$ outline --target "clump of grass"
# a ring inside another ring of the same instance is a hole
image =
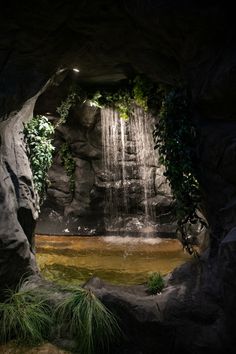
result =
[[[36,293],[30,290],[18,290],[14,291],[10,289],[6,291],[6,301],[0,303],[0,341],[5,343],[11,339],[15,339],[18,343],[33,344],[31,345],[38,344],[48,337],[49,330],[51,326],[52,322],[51,310],[46,301],[39,298]]]
[[[158,273],[152,273],[149,277],[147,282],[148,292],[154,295],[154,294],[161,292],[164,287],[165,283],[163,278],[159,271]]]
[[[64,323],[66,321],[70,334],[76,339],[79,351],[82,354],[93,354],[102,353],[104,354],[108,352],[110,343],[118,338],[120,334],[119,326],[115,317],[101,302],[91,291],[81,288],[77,288],[72,291],[71,295],[61,302],[58,306],[55,314],[57,323]]]

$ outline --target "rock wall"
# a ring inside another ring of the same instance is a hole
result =
[[[23,131],[24,127],[23,123],[29,120],[32,116],[34,106],[37,96],[26,102],[20,111],[9,116],[7,121],[0,122],[0,153],[1,159],[0,172],[1,176],[0,197],[0,206],[1,206],[0,219],[0,289],[10,287],[18,282],[23,275],[27,276],[38,272],[35,260],[34,245],[34,230],[38,213],[38,204],[32,181],[32,174],[26,152]]]
[[[91,107],[88,103],[74,108],[67,123],[57,128],[53,143],[56,148],[52,166],[49,171],[49,185],[45,202],[41,209],[41,213],[37,226],[36,232],[45,233],[89,235],[97,234],[148,235],[173,236],[176,227],[173,213],[173,202],[169,185],[163,174],[163,167],[159,165],[156,158],[156,165],[149,165],[145,167],[149,177],[148,200],[144,200],[144,196],[142,192],[144,182],[138,170],[144,167],[139,165],[136,158],[137,152],[134,148],[134,141],[129,137],[125,147],[124,160],[121,160],[121,152],[117,151],[119,158],[115,171],[105,168],[103,152],[105,142],[102,141],[101,122],[101,110]],[[60,149],[67,142],[76,165],[75,174],[75,190],[70,192],[69,180],[62,162]],[[151,204],[154,214],[145,220],[145,202]],[[114,161],[116,150],[120,150],[120,144],[113,148],[110,158]],[[107,201],[107,196],[115,189],[116,199]],[[129,208],[124,212],[123,200],[125,196]],[[40,112],[45,111],[43,99],[40,103]],[[122,170],[125,166],[126,178],[122,180]],[[152,139],[152,129],[149,130],[147,140]],[[108,224],[108,220],[113,216],[112,224]],[[149,155],[154,151],[147,151]],[[55,110],[55,105],[50,111]],[[120,119],[116,119],[118,125]],[[53,120],[57,118],[48,117]],[[153,124],[153,121],[146,124]],[[114,140],[111,144],[116,144]],[[110,201],[111,205],[107,205]]]

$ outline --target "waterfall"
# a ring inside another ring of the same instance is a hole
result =
[[[133,113],[127,121],[120,119],[119,114],[112,108],[101,109],[101,116],[103,153],[103,167],[106,184],[105,206],[106,224],[106,229],[108,233],[113,231],[117,234],[132,231],[149,226],[155,222],[155,209],[152,203],[152,199],[154,196],[154,175],[157,164],[157,159],[152,136],[152,132],[154,125],[153,117],[145,112],[140,107],[134,106]]]

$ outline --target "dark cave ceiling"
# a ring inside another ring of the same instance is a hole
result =
[[[55,72],[61,68],[80,67],[80,80],[96,82],[116,81],[136,73],[144,73],[155,81],[162,81],[175,85],[180,82],[184,82],[191,87],[193,96],[204,107],[218,107],[211,113],[218,118],[226,114],[230,120],[235,114],[233,89],[236,81],[235,61],[236,57],[234,20],[232,10],[225,4],[211,1],[206,3],[194,1],[144,1],[132,0],[127,2],[102,0],[93,2],[69,0],[31,2],[27,1],[14,3],[10,1],[1,9],[0,36],[0,68],[1,72],[0,83],[1,113],[15,109],[27,99],[36,93]],[[226,106],[232,109],[225,112]]]

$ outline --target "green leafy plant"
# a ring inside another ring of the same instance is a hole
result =
[[[38,192],[41,203],[44,198],[47,181],[47,173],[52,163],[52,156],[54,148],[52,144],[52,138],[54,131],[53,125],[49,121],[45,116],[38,115],[25,125],[24,129],[24,133],[27,146],[28,154],[30,162],[33,175],[34,186]]]
[[[69,296],[58,305],[55,315],[58,323],[67,323],[68,329],[70,332],[77,340],[79,352],[82,354],[94,354],[100,352],[104,354],[108,351],[111,341],[116,340],[120,333],[119,327],[114,315],[109,311],[91,291],[81,288],[72,289],[71,295]]]
[[[95,106],[100,108],[105,107],[112,107],[116,110],[117,110],[119,114],[121,119],[127,120],[132,112],[132,100],[131,91],[127,88],[125,89],[121,89],[114,91],[99,91],[95,92],[89,100],[90,100],[92,106]]]
[[[52,323],[52,314],[49,306],[46,301],[39,298],[33,291],[21,290],[14,291],[9,289],[6,293],[6,301],[0,303],[0,341],[6,343],[9,339],[14,339],[18,342],[30,344],[37,344],[47,339],[49,334]]]
[[[133,81],[133,93],[134,99],[137,105],[138,105],[144,109],[146,112],[148,109],[148,100],[150,100],[153,95],[152,90],[153,92],[154,85],[152,82],[145,77],[141,76],[136,76],[134,80]]]
[[[198,222],[204,223],[199,216],[197,212],[201,198],[200,188],[197,179],[197,161],[195,153],[196,130],[191,119],[188,96],[185,89],[180,88],[170,90],[163,100],[161,109],[159,115],[159,122],[154,132],[155,148],[159,148],[160,161],[165,167],[165,175],[169,181],[175,201],[175,207],[178,224],[177,232],[181,235],[181,240],[184,246],[190,254],[196,254],[194,247],[190,244],[189,236],[186,231],[188,223],[195,224]]]
[[[152,273],[149,277],[147,283],[148,291],[149,293],[154,295],[160,292],[161,292],[164,287],[165,283],[163,278],[161,274],[159,272],[157,273]]]
[[[84,98],[84,94],[81,88],[79,87],[71,87],[68,96],[62,101],[60,105],[56,110],[60,117],[58,121],[55,126],[56,129],[59,125],[60,125],[65,123],[67,119],[71,108],[77,104],[78,102],[82,102]]]
[[[66,143],[63,143],[59,151],[62,163],[66,171],[68,178],[69,176],[70,190],[72,194],[73,194],[75,190],[75,175],[76,163],[72,155],[71,147],[70,146],[68,142],[64,142]]]
[[[132,80],[130,80],[124,84],[119,89],[113,88],[108,91],[107,89],[103,90],[97,91],[91,94],[89,99],[92,105],[100,108],[105,107],[112,107],[119,112],[121,119],[128,119],[133,113],[133,105],[136,104],[144,109],[145,111],[155,109],[155,112],[159,107],[163,94],[164,90],[163,86],[155,84],[143,75],[138,75]]]

